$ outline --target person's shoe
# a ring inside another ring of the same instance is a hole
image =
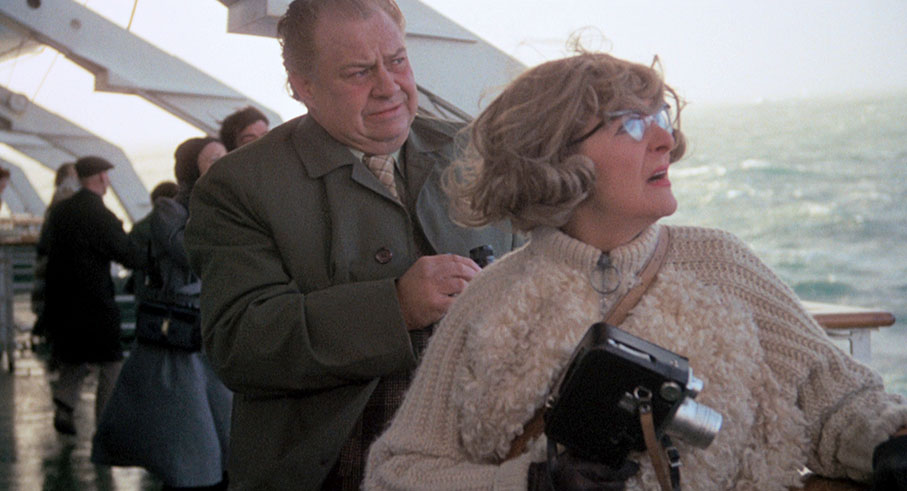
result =
[[[55,410],[53,423],[56,431],[65,435],[76,435],[76,429],[74,423],[73,411],[59,406],[57,406]]]

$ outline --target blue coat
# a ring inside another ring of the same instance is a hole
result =
[[[183,487],[211,486],[221,481],[225,470],[232,398],[229,391],[212,371],[203,353],[194,352],[137,342],[124,364],[112,394],[98,423],[92,444],[91,461],[99,464],[123,466],[142,466],[158,477],[168,486]],[[182,241],[182,234],[188,215],[187,209],[173,199],[161,198],[156,201],[152,214],[133,228],[130,237],[140,250],[155,257],[156,276],[162,279],[161,285],[146,284],[145,279],[151,271],[136,270],[136,302],[152,301],[190,305],[197,305],[197,295],[187,293],[198,280],[188,267]]]
[[[509,226],[466,229],[451,223],[439,175],[454,157],[456,125],[417,117],[400,156],[405,163],[407,194],[416,197],[413,215],[394,199],[362,162],[308,116],[286,122],[260,139],[223,157],[199,180],[193,192],[185,241],[190,259],[203,281],[201,300],[204,346],[214,369],[235,393],[229,469],[231,484],[239,488],[316,489],[329,471],[380,377],[416,367],[416,358],[396,295],[395,281],[420,257],[415,237],[424,236],[431,253],[452,253],[467,256],[470,248],[489,243],[500,256],[515,245]]]

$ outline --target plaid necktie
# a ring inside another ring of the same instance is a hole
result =
[[[394,165],[395,161],[393,155],[365,155],[362,160],[366,165],[397,201],[400,200],[395,184],[394,173]]]

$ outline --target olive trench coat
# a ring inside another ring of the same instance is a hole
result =
[[[308,116],[288,121],[259,139],[221,158],[195,186],[185,238],[191,263],[203,280],[201,299],[204,347],[215,371],[235,393],[229,467],[231,489],[316,489],[330,470],[344,442],[381,376],[416,367],[416,359],[396,295],[395,282],[420,256],[413,238],[420,228],[434,252],[467,255],[470,248],[489,243],[499,256],[513,248],[516,240],[508,225],[469,230],[451,223],[439,174],[454,157],[456,125],[418,117],[400,154],[405,164],[407,194],[416,198],[413,215],[394,199],[364,164]]]

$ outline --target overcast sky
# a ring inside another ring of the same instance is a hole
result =
[[[657,52],[664,64],[668,80],[694,101],[727,100],[751,100],[907,87],[907,2],[900,0],[845,1],[841,0],[770,0],[748,1],[726,0],[652,1],[642,2],[594,0],[522,1],[510,0],[426,0],[428,4],[530,65],[563,54],[564,38],[572,31],[592,25],[611,40],[612,54],[648,63]]]
[[[734,1],[704,0],[639,2],[603,0],[423,0],[428,5],[529,66],[564,55],[566,37],[582,27],[593,26],[609,41],[601,47],[615,55],[647,63],[658,53],[669,82],[693,104],[720,101],[744,101],[899,90],[907,90],[907,0],[786,0]],[[149,187],[172,173],[172,149],[181,141],[201,132],[137,97],[93,92],[93,77],[49,49],[42,53],[0,65],[0,83],[33,99],[37,103],[123,147]],[[226,33],[226,7],[216,0],[139,0],[130,30],[288,118],[304,112],[301,106],[286,94],[278,46],[274,39]],[[87,0],[88,6],[125,28],[134,3],[127,0]]]

